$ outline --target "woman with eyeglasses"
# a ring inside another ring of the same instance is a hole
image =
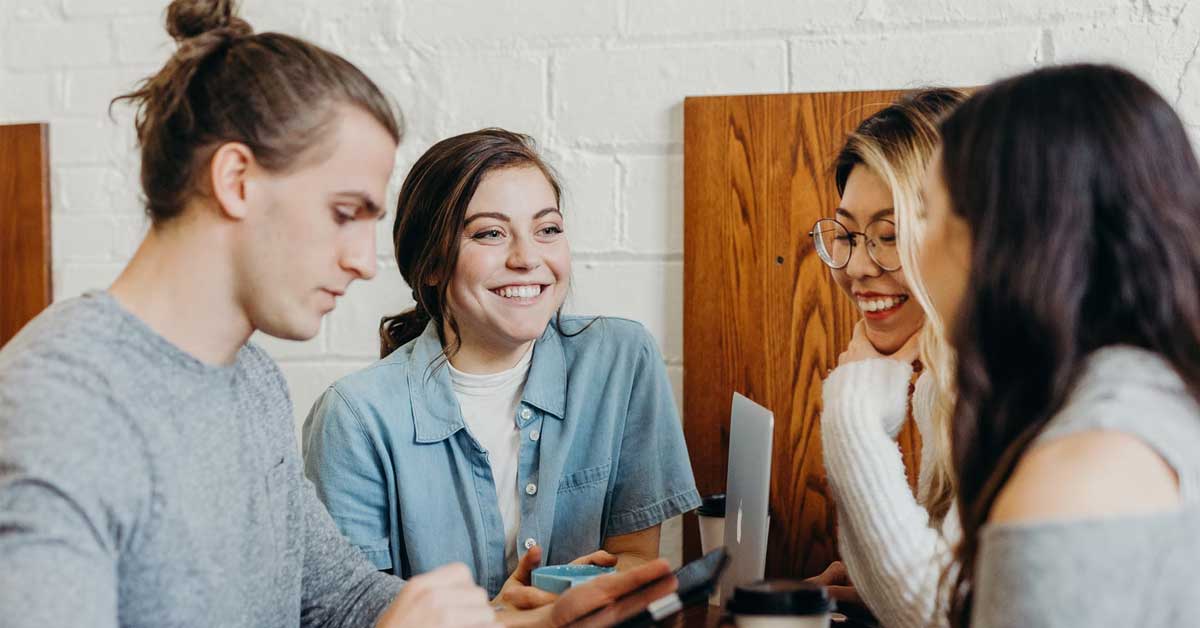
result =
[[[909,93],[863,121],[847,140],[835,163],[835,177],[841,200],[831,216],[818,220],[810,234],[819,257],[830,268],[834,280],[863,313],[850,344],[823,385],[822,438],[827,475],[838,509],[838,544],[844,563],[835,563],[814,580],[830,586],[835,598],[853,601],[861,599],[886,626],[916,627],[938,622],[939,581],[957,533],[953,511],[945,405],[951,361],[939,319],[927,316],[928,295],[912,261],[922,225],[920,191],[922,177],[938,143],[937,123],[966,97],[951,89],[929,89]],[[914,418],[923,441],[916,496],[911,489],[895,438],[908,415],[911,392]],[[918,358],[918,345],[923,345],[925,369]]]

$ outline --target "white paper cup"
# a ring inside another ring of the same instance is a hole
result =
[[[700,530],[700,538],[702,550],[702,554],[706,554],[724,545],[724,517],[706,516],[699,515],[698,518]]]
[[[696,513],[698,518],[702,556],[724,545],[724,531],[725,497],[723,493],[704,497]],[[720,589],[718,584],[710,596],[709,605],[720,606]]]
[[[829,628],[831,625],[829,613],[822,616],[766,616],[744,615],[735,616],[735,627],[740,628]]]
[[[706,516],[698,515],[702,555],[724,545],[724,517]],[[716,585],[710,597],[709,604],[713,606],[721,606],[720,586]]]

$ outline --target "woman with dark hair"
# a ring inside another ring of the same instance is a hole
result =
[[[382,360],[337,382],[316,402],[304,427],[305,468],[341,530],[380,568],[408,577],[459,560],[469,565],[480,583],[503,604],[524,608],[548,603],[554,596],[529,587],[529,570],[541,563],[589,562],[626,568],[658,556],[660,523],[699,505],[677,410],[657,344],[640,323],[608,317],[598,319],[560,314],[570,285],[570,255],[559,182],[526,136],[497,129],[487,129],[439,141],[416,162],[401,188],[393,233],[398,267],[412,292],[415,308],[382,321]]]
[[[1200,280],[1200,172],[1183,126],[1172,108],[1141,79],[1114,67],[1082,65],[1043,69],[996,83],[973,96],[942,124],[943,151],[929,168],[925,189],[928,223],[918,260],[934,306],[946,322],[957,357],[957,400],[951,423],[962,539],[950,602],[950,619],[956,626],[1176,626],[1192,624],[1200,612],[1195,580],[1200,557]]]

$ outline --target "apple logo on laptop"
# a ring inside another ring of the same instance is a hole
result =
[[[740,545],[742,536],[742,515],[743,517],[742,501],[739,500],[737,509],[736,528],[736,535],[735,540]]]

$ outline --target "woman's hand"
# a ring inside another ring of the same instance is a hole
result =
[[[630,609],[638,609],[677,590],[678,584],[666,560],[660,558],[625,571],[600,576],[580,585],[569,588],[552,607],[548,625],[554,627],[571,625],[588,627],[595,626],[610,626],[627,614]]]
[[[554,594],[531,586],[531,575],[533,570],[539,566],[541,559],[541,547],[534,545],[521,559],[517,567],[502,587],[494,602],[504,607],[520,610],[533,609],[553,603],[559,597]],[[600,550],[573,560],[570,564],[588,564],[606,567],[616,566],[618,560],[616,556],[606,551]]]
[[[504,625],[525,628],[554,628],[570,625],[580,628],[610,626],[649,603],[675,591],[678,585],[668,563],[661,558],[625,571],[603,575],[570,588],[551,604],[531,610],[504,610],[497,614]]]
[[[915,333],[895,352],[889,355],[881,354],[871,343],[866,334],[865,323],[860,320],[854,327],[853,336],[846,350],[839,355],[838,366],[854,362],[879,358],[888,358],[907,363],[911,363],[919,358],[919,347],[920,329]]]
[[[819,575],[808,579],[805,581],[825,586],[830,597],[840,602],[849,602],[862,605],[863,603],[851,581],[844,563],[840,561],[835,561],[823,572]]]
[[[470,571],[463,563],[447,565],[408,580],[392,603],[385,609],[376,622],[376,628],[409,628],[469,626],[483,628],[499,627],[494,610],[488,603],[486,592],[475,584]]]

